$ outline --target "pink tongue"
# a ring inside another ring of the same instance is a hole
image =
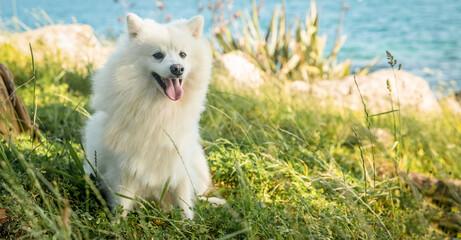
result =
[[[172,100],[174,101],[178,100],[182,97],[183,91],[183,90],[179,82],[179,78],[164,78],[164,80],[166,87],[165,92],[168,97]]]

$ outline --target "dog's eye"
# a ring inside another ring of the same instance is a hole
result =
[[[160,52],[156,52],[158,53],[153,54],[153,57],[157,59],[159,59],[159,60],[164,58],[164,54]]]
[[[188,55],[186,53],[182,52],[180,52],[179,55],[181,58],[184,58]]]

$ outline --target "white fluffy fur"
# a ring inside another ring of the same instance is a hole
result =
[[[87,121],[85,132],[85,148],[90,164],[85,165],[86,173],[100,176],[108,205],[112,208],[119,204],[126,210],[133,209],[134,202],[126,198],[117,196],[114,192],[133,198],[160,198],[164,186],[169,181],[168,190],[163,203],[178,204],[183,211],[183,218],[193,218],[192,208],[197,195],[204,194],[210,186],[211,180],[206,159],[200,143],[199,128],[200,113],[204,110],[205,97],[211,73],[211,54],[208,42],[201,38],[203,27],[203,17],[198,16],[188,20],[180,20],[164,25],[149,19],[142,19],[134,14],[127,14],[128,37],[119,43],[115,52],[111,55],[103,68],[97,71],[93,78],[93,96],[91,104],[95,112],[91,119]],[[154,71],[166,78],[171,64],[181,64],[185,69],[182,85],[184,93],[181,99],[177,101],[170,100],[151,74]],[[159,51],[166,53],[165,58],[160,61],[154,58],[153,54]],[[184,59],[179,56],[180,50],[188,54]],[[92,169],[97,169],[95,174]]]

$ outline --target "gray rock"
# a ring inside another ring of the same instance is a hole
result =
[[[19,33],[14,33],[1,38],[0,42],[5,42],[13,46],[13,47],[26,55],[30,55],[29,41],[32,45],[35,60],[39,61],[44,58],[56,58],[55,60],[63,63],[63,68],[68,69],[72,69],[76,67],[83,68],[90,64],[98,67],[102,65],[110,52],[110,48],[104,47],[96,37],[92,28],[88,25],[76,24],[56,24],[25,32]]]
[[[261,70],[243,56],[239,54],[233,53],[228,53],[222,55],[218,57],[218,60],[229,74],[232,79],[234,86],[238,88],[248,88],[255,89],[261,86],[264,82]]]
[[[398,101],[402,111],[410,109],[423,112],[441,112],[440,105],[431,90],[428,83],[422,78],[402,70],[393,72],[392,70],[380,70],[365,76],[357,76],[356,79],[362,96],[370,114],[374,114],[391,110],[391,100],[390,93],[387,86],[387,81],[389,81],[394,109],[398,109]],[[300,92],[310,92],[313,96],[326,101],[331,101],[338,106],[345,107],[355,110],[362,110],[363,106],[361,98],[354,81],[354,76],[349,76],[339,80],[326,80],[313,84],[300,81],[295,81],[288,86],[288,91],[293,93]]]

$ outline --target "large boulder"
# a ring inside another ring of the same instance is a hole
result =
[[[391,95],[394,109],[398,109],[398,102],[400,102],[400,106],[403,111],[410,109],[423,112],[440,112],[441,110],[439,103],[432,92],[428,83],[422,78],[402,70],[398,71],[386,70],[380,70],[365,76],[355,76],[361,94],[369,112],[373,114],[391,110]],[[288,90],[293,93],[300,92],[308,92],[320,99],[331,100],[334,104],[356,110],[363,110],[362,100],[354,80],[354,76],[349,76],[339,80],[326,80],[313,84],[309,84],[302,81],[296,81],[288,86]],[[388,87],[388,82],[390,86],[391,94]]]
[[[58,61],[63,63],[63,68],[67,69],[71,69],[75,67],[85,67],[90,64],[98,67],[102,65],[106,59],[110,50],[102,45],[95,35],[93,30],[89,25],[75,24],[56,24],[37,29],[19,33],[14,33],[0,38],[0,42],[5,42],[11,45],[16,49],[30,56],[29,41],[32,45],[34,57],[38,62],[44,58],[56,57]]]
[[[240,88],[247,88],[256,89],[264,83],[263,74],[260,69],[259,69],[251,62],[241,54],[233,53],[228,53],[222,55],[217,58],[218,62],[220,62],[229,75],[230,79],[235,87]]]

